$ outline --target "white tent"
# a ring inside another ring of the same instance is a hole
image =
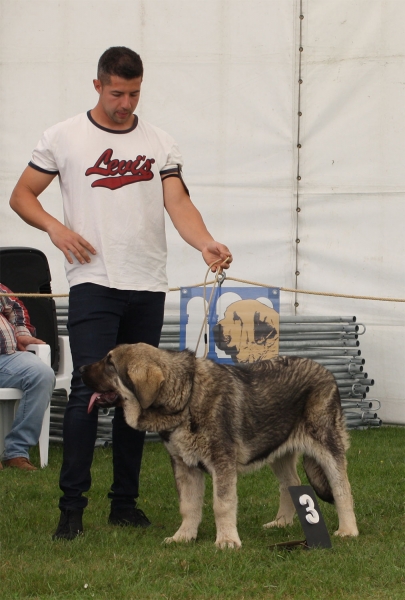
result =
[[[0,0],[1,106],[1,157],[0,246],[33,246],[45,251],[50,263],[55,294],[67,292],[62,256],[44,233],[26,226],[8,207],[9,196],[44,128],[94,106],[97,99],[92,84],[99,56],[109,45],[127,45],[141,54],[146,69],[139,114],[176,137],[185,158],[184,176],[194,201],[215,237],[229,246],[234,254],[233,276],[289,288],[365,296],[404,298],[404,245],[405,187],[402,181],[405,150],[405,38],[403,31],[405,4],[402,0],[191,0],[66,0],[57,3],[52,0]],[[372,394],[383,402],[379,414],[384,422],[405,423],[404,327],[405,303],[282,293],[282,310],[285,314],[354,315],[368,327],[360,343],[370,375],[377,381]],[[168,222],[169,261],[168,268],[170,287],[201,282],[206,270],[197,252],[186,246]],[[56,180],[42,196],[44,208],[62,220],[60,193]],[[168,294],[168,311],[178,306],[178,293]]]

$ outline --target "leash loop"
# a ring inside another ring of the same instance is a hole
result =
[[[212,289],[210,297],[207,304],[206,301],[206,295],[207,279],[212,267],[217,263],[221,262],[221,266],[229,261],[229,258],[224,259],[226,260],[219,259],[210,264],[207,270],[204,281],[203,286],[204,317],[203,323],[200,331],[196,346],[195,352],[196,354],[199,346],[203,331],[204,331],[204,359],[208,353],[208,336],[207,332],[208,324],[208,318],[209,312],[215,289],[215,288],[221,277],[221,283],[219,284],[221,285],[225,278],[225,274],[226,273],[219,273],[220,269],[218,268],[215,273],[215,278]],[[222,278],[222,274],[224,275]]]
[[[218,277],[218,283],[219,287],[221,287],[226,278],[226,273],[227,272],[223,271],[222,272]]]

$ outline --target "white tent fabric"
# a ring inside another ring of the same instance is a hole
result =
[[[404,89],[405,45],[401,23],[405,13],[405,5],[400,1],[345,1],[335,2],[307,2],[303,31],[302,106],[299,197],[299,231],[298,286],[302,289],[338,292],[349,294],[403,298],[405,294],[405,246],[403,232],[405,217],[405,200],[403,179],[405,150]],[[352,300],[299,295],[299,311],[303,314],[356,314],[367,326],[367,334],[360,340],[368,371],[377,382],[373,391],[383,402],[381,415],[385,421],[405,422],[404,382],[403,364],[405,356],[405,305],[400,303]]]
[[[9,196],[44,128],[94,106],[97,100],[92,84],[99,55],[110,45],[127,45],[140,53],[146,66],[139,114],[176,137],[185,158],[184,176],[194,201],[215,237],[229,246],[234,254],[233,276],[278,286],[359,295],[404,297],[404,242],[405,190],[402,182],[405,138],[405,41],[402,28],[405,16],[404,0],[252,0],[248,3],[237,0],[121,0],[66,0],[60,4],[50,0],[0,0],[1,134],[0,245],[36,246],[49,257],[55,294],[67,292],[62,256],[45,234],[26,226],[8,207]],[[404,329],[405,304],[286,293],[282,294],[281,312],[316,315],[356,315],[368,328],[360,343],[369,375],[377,381],[372,394],[383,402],[379,415],[386,422],[405,423]],[[197,252],[186,246],[168,221],[169,262],[168,267],[170,287],[202,282],[206,269]],[[41,198],[46,209],[62,220],[59,186],[54,182]],[[178,293],[170,293],[167,302],[168,312],[178,307]]]

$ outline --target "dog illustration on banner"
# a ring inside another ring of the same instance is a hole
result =
[[[224,318],[219,321],[213,328],[213,334],[216,346],[230,356],[235,363],[251,363],[272,358],[278,354],[279,348],[279,312],[258,300],[248,299],[246,300],[239,300],[229,305],[225,312]]]
[[[212,300],[207,318],[209,329],[208,341],[209,345],[207,357],[223,364],[248,364],[273,358],[279,354],[279,341],[280,321],[279,317],[280,303],[280,292],[279,288],[239,287],[224,286],[216,289]],[[200,349],[196,349],[196,344],[201,327],[201,320],[207,305],[204,306],[203,289],[195,288],[181,288],[180,309],[180,349],[188,348],[196,351],[197,356]],[[206,298],[210,297],[210,289],[206,289]]]

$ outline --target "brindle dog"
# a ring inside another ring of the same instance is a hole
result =
[[[333,375],[322,366],[308,359],[296,357],[279,357],[243,366],[228,366],[195,356],[188,350],[181,352],[162,350],[142,343],[118,346],[101,361],[81,368],[83,382],[99,393],[93,394],[89,410],[96,404],[105,406],[122,403],[127,423],[136,429],[158,432],[171,456],[183,520],[179,530],[165,542],[195,540],[202,515],[205,471],[213,477],[213,502],[217,533],[216,542],[217,547],[239,548],[241,544],[237,529],[237,474],[266,465],[270,466],[280,483],[280,502],[277,516],[263,527],[279,527],[292,523],[295,509],[287,487],[301,485],[296,468],[298,457],[302,454],[305,469],[310,482],[320,498],[336,505],[339,525],[336,536],[358,536],[351,491],[347,475],[345,454],[349,444],[337,386]]]

